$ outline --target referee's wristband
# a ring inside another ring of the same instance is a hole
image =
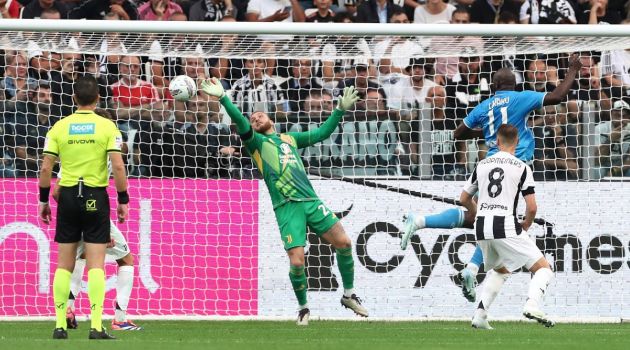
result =
[[[41,187],[40,185],[39,190],[39,202],[42,203],[48,203],[49,201],[50,187]]]
[[[126,190],[121,192],[117,192],[117,199],[119,204],[128,204],[129,202],[129,196]]]

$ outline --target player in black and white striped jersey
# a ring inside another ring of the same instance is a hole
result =
[[[553,277],[553,273],[549,264],[539,249],[525,232],[531,227],[536,214],[537,209],[532,171],[525,163],[514,156],[518,140],[518,128],[505,123],[498,129],[497,142],[499,152],[479,162],[464,188],[460,198],[462,205],[476,216],[475,228],[478,245],[483,253],[484,263],[488,272],[484,283],[480,301],[472,321],[473,328],[492,329],[487,320],[487,311],[499,292],[503,284],[512,272],[524,266],[534,274],[529,287],[528,298],[523,310],[523,316],[536,320],[547,327],[555,325],[540,308],[547,286]],[[523,196],[526,204],[525,217],[522,222],[518,222],[516,214],[519,194]],[[478,191],[479,195],[477,203],[472,198]]]

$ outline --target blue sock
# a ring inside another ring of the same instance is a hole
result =
[[[478,246],[476,246],[476,248],[472,257],[469,263],[472,264],[473,264],[479,267],[483,262],[483,254],[481,248]]]
[[[438,228],[449,229],[461,227],[463,226],[464,218],[464,210],[461,208],[452,208],[442,212],[438,214],[430,215],[425,217],[425,228]]]

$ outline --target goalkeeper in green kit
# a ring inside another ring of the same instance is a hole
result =
[[[327,208],[317,196],[310,182],[297,149],[311,146],[330,137],[338,125],[345,111],[353,106],[359,98],[354,86],[345,88],[336,108],[328,119],[318,128],[307,132],[278,134],[269,116],[262,112],[254,112],[248,121],[226,95],[219,81],[214,78],[201,83],[203,93],[220,98],[220,102],[224,107],[234,123],[243,142],[262,175],[269,191],[284,247],[290,260],[289,277],[299,304],[297,325],[308,325],[310,313],[307,302],[307,281],[305,273],[305,258],[304,247],[306,243],[307,226],[319,236],[323,238],[335,248],[337,262],[343,282],[344,294],[341,299],[341,305],[366,318],[369,314],[353,290],[354,274],[354,263],[350,238],[345,232],[339,220],[331,210]]]

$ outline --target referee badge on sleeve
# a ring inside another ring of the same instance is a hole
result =
[[[116,149],[121,149],[121,148],[123,141],[121,136],[116,136],[114,145]]]

